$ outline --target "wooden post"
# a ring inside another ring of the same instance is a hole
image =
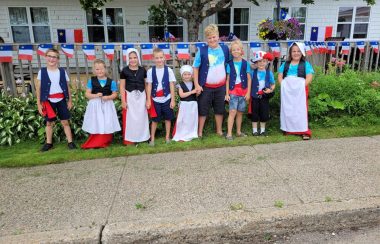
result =
[[[19,66],[20,74],[22,83],[22,87],[23,93],[26,97],[27,94],[25,82],[23,70],[23,65],[21,60],[19,58],[18,62],[19,60]],[[16,86],[17,88],[17,83]]]
[[[370,56],[369,65],[369,69],[368,69],[370,73],[372,71],[372,67],[373,61],[374,50],[371,48]]]
[[[357,49],[355,45],[354,50],[353,59],[352,64],[352,68],[354,71],[355,67],[355,62]]]
[[[77,89],[80,89],[81,91],[82,86],[80,78],[79,62],[78,56],[77,47],[75,44],[74,49],[75,61],[76,67],[77,83]]]
[[[8,66],[5,65],[5,63],[0,63],[0,67],[1,75],[3,83],[3,88],[4,90],[8,95],[12,93],[11,89],[8,85],[9,82],[8,81],[10,78],[10,73],[5,70],[7,70],[9,69]],[[8,89],[9,87],[9,91]]]
[[[379,70],[378,69],[379,55],[379,50],[376,55],[376,60],[375,71]]]
[[[32,94],[35,95],[36,95],[36,89],[34,79],[33,71],[33,67],[31,61],[28,61],[28,65],[30,74],[30,83],[32,91]]]

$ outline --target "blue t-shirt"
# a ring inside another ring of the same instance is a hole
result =
[[[233,61],[237,76],[235,83],[236,84],[242,83],[241,82],[240,73],[242,65],[242,61],[236,61],[238,62]],[[251,73],[251,69],[249,64],[247,61],[247,68],[246,66],[247,73]],[[226,69],[227,74],[230,74],[231,70],[230,71],[230,66],[228,65],[227,64]]]
[[[259,83],[259,90],[260,90],[264,89],[265,85],[266,71],[267,70],[257,70],[257,75]],[[275,82],[273,72],[270,72],[270,75],[269,82],[271,85],[276,83]],[[254,73],[252,69],[251,77],[253,77]],[[252,79],[253,81],[253,78]]]
[[[290,64],[289,66],[289,70],[288,71],[287,76],[297,76],[298,72],[298,65],[299,64],[295,65]],[[305,60],[306,74],[306,75],[310,74],[314,74],[314,71],[310,63],[306,61]],[[282,73],[284,72],[284,68],[285,64],[284,62],[279,69],[278,73]]]
[[[117,85],[115,81],[112,80],[111,87],[111,91],[113,92],[117,92],[118,88],[117,90]],[[93,90],[92,89],[92,83],[90,78],[87,83],[87,89]],[[100,85],[103,87],[106,85],[107,80],[105,79],[103,80],[99,80]]]

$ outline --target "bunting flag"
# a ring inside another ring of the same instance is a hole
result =
[[[364,41],[360,41],[356,42],[356,43],[358,50],[359,48],[360,53],[364,53],[364,49],[365,49],[364,45]]]
[[[273,54],[273,56],[279,58],[281,53],[280,50],[280,44],[277,42],[269,42],[268,44]]]
[[[304,42],[305,46],[305,51],[307,56],[311,56],[312,55],[312,51],[311,47],[310,42],[306,41]]]
[[[33,55],[33,46],[31,45],[21,45],[20,47],[19,45],[18,58],[20,60],[25,60],[32,61]]]
[[[335,46],[336,48],[336,43],[334,42],[328,42],[327,46],[328,44],[328,53],[334,55],[336,53]]]
[[[107,59],[109,60],[113,60],[114,58],[114,44],[105,44],[103,45],[102,46],[103,52],[104,52]]]
[[[311,27],[310,41],[318,41],[318,29],[320,28],[316,27]]]
[[[348,55],[350,50],[350,43],[348,42],[342,42],[341,45],[342,46],[341,53],[343,55]]]
[[[189,44],[177,44],[177,55],[178,59],[184,59],[186,60],[190,59]]]
[[[57,29],[58,41],[58,43],[83,43],[83,33],[82,29]]]
[[[374,53],[378,53],[379,51],[379,42],[377,41],[371,41],[370,44],[373,49]]]
[[[122,48],[123,60],[126,61],[127,59],[127,50],[130,48],[134,48],[134,44],[122,44]]]
[[[253,55],[257,52],[262,50],[261,47],[261,43],[257,42],[250,42],[250,46],[251,54]]]
[[[226,44],[225,43],[220,41],[219,44],[221,46],[225,46]]]
[[[157,44],[157,47],[163,50],[165,57],[166,60],[171,59],[170,49],[170,45],[166,43],[167,44]]]
[[[9,63],[13,62],[12,61],[12,49],[13,51],[12,45],[0,45],[0,62]]]
[[[327,47],[325,42],[318,42],[319,50],[320,53],[324,54],[328,53],[328,47]]]
[[[82,47],[82,49],[87,59],[87,60],[91,61],[96,59],[94,44],[83,44]]]
[[[69,58],[73,58],[74,56],[74,44],[61,44],[61,50],[64,54],[66,56]]]
[[[195,43],[195,46],[199,49],[201,47],[203,47],[207,45],[205,42],[199,42]]]
[[[317,53],[318,55],[319,51],[318,47],[317,42],[309,42],[310,44],[310,46],[312,50],[316,55]]]
[[[41,44],[38,46],[37,53],[37,54],[41,56],[45,56],[47,51],[52,48],[53,48],[53,45],[51,44]]]
[[[141,48],[142,60],[152,60],[153,58],[153,44],[147,43],[145,44],[141,44],[140,46]]]

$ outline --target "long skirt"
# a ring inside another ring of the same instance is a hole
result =
[[[198,105],[196,101],[181,101],[179,105],[179,109],[177,117],[176,123],[173,130],[173,140],[176,141],[189,141],[193,139],[198,137]]]

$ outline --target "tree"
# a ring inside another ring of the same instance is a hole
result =
[[[165,8],[178,17],[180,17],[186,20],[188,24],[188,35],[189,41],[196,41],[198,38],[199,27],[203,20],[208,17],[216,13],[232,6],[234,0],[161,0],[161,2]],[[112,1],[113,0],[79,0],[83,8],[86,10],[93,8],[98,8],[104,6],[105,3]],[[316,0],[302,0],[302,4],[314,4]],[[251,2],[257,6],[259,6],[259,1],[265,1],[263,0],[246,0]],[[363,0],[369,5],[374,5],[376,0]],[[274,1],[278,3],[282,0],[264,0],[267,1]]]

